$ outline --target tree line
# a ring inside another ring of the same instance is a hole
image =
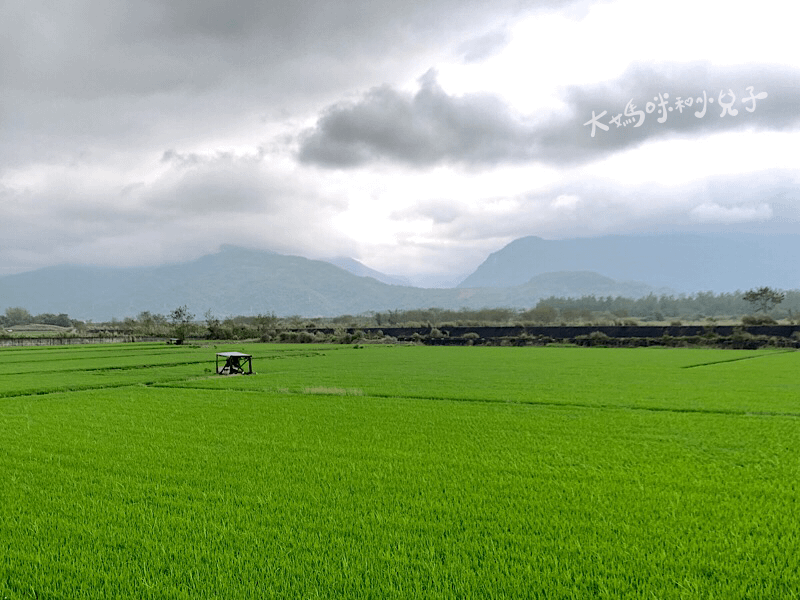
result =
[[[768,287],[763,287],[745,292],[722,293],[702,292],[686,295],[651,294],[640,298],[586,295],[578,298],[553,296],[539,300],[533,308],[520,310],[507,308],[466,309],[454,310],[436,308],[388,311],[374,314],[377,326],[410,324],[451,325],[509,324],[537,323],[541,324],[580,323],[602,320],[609,321],[633,320],[642,321],[701,320],[720,317],[735,318],[757,315],[763,320],[775,319],[800,320],[800,291],[781,292]]]
[[[20,307],[11,307],[6,309],[4,314],[0,316],[0,325],[7,327],[18,325],[40,324],[51,325],[67,328],[71,328],[81,323],[72,320],[66,313],[57,314],[47,313],[32,315],[27,309]]]
[[[800,291],[780,291],[764,287],[743,292],[723,293],[703,292],[687,295],[650,295],[638,298],[587,295],[579,298],[553,296],[540,300],[531,309],[493,308],[452,310],[439,308],[402,309],[371,312],[359,315],[341,315],[333,318],[277,317],[274,313],[249,316],[216,317],[209,309],[199,320],[184,304],[166,315],[144,311],[136,316],[104,323],[87,323],[71,319],[65,314],[44,313],[34,316],[21,307],[6,308],[4,315],[0,315],[0,324],[6,327],[35,323],[54,325],[95,333],[103,331],[133,335],[159,337],[203,337],[213,339],[277,338],[281,331],[315,328],[420,327],[537,324],[545,325],[572,324],[633,324],[641,322],[701,321],[712,318],[743,318],[745,324],[770,323],[777,318],[800,323]]]
[[[687,295],[661,295],[651,294],[642,298],[606,297],[585,296],[580,298],[568,298],[552,297],[540,300],[533,309],[523,312],[522,316],[535,321],[549,322],[586,320],[600,314],[611,316],[620,319],[631,318],[647,321],[686,320],[699,320],[722,317],[735,318],[760,314],[763,320],[773,319],[800,320],[800,290],[782,292],[766,287],[745,292],[721,293],[703,292]]]

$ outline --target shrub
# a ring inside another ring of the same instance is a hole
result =
[[[302,331],[297,333],[297,342],[302,343],[311,343],[317,341],[315,337],[312,333],[306,331]]]
[[[777,323],[773,318],[767,315],[747,315],[742,317],[742,321],[743,325],[748,326],[773,325]]]
[[[523,320],[537,323],[552,324],[558,317],[558,311],[553,307],[546,304],[539,303],[536,307],[525,312],[520,315]]]
[[[575,341],[579,344],[585,346],[607,346],[613,339],[603,332],[599,331],[594,331],[589,334],[576,336]]]

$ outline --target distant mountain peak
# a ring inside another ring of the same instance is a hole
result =
[[[562,271],[591,271],[605,275],[617,281],[643,281],[652,286],[690,293],[700,291],[728,292],[763,285],[795,290],[800,282],[800,267],[786,257],[797,256],[800,251],[800,235],[732,234],[688,234],[674,233],[658,235],[613,235],[591,238],[548,240],[533,236],[516,239],[492,254],[469,276],[459,284],[459,288],[484,287],[502,288],[524,284],[537,275]]]
[[[371,277],[383,283],[391,285],[410,286],[409,280],[380,272],[369,267],[357,260],[349,257],[337,257],[324,260],[355,275],[361,277]]]
[[[589,294],[634,297],[655,293],[729,292],[764,286],[788,290],[800,288],[800,268],[792,258],[800,253],[800,235],[672,235],[664,236],[613,236],[552,241],[534,237],[520,238],[492,255],[456,289],[425,289],[397,284],[397,279],[389,278],[390,286],[378,279],[384,275],[352,259],[340,258],[328,262],[232,245],[221,246],[219,252],[190,261],[145,267],[93,267],[65,265],[0,277],[0,307],[23,307],[32,313],[67,313],[72,318],[102,321],[136,315],[144,311],[165,315],[183,304],[198,316],[210,310],[218,317],[273,313],[282,316],[331,316],[434,306],[442,308],[533,307],[540,299],[552,296],[575,297]]]
[[[258,253],[276,255],[276,252],[266,249],[257,249],[231,244],[220,244],[218,253],[221,254],[246,253],[251,254]]]

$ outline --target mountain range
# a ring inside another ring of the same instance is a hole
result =
[[[669,235],[661,236],[618,236],[554,241],[533,237],[519,238],[493,254],[455,288],[431,289],[402,285],[403,281],[373,270],[352,259],[334,259],[330,262],[224,245],[220,251],[189,262],[153,267],[118,268],[63,265],[0,277],[0,309],[20,306],[32,313],[66,313],[74,318],[99,321],[136,316],[143,311],[166,314],[182,304],[199,317],[210,310],[217,317],[274,313],[280,316],[331,316],[400,309],[437,307],[454,309],[493,307],[530,308],[546,296],[615,296],[640,297],[649,294],[736,291],[767,285],[783,289],[800,289],[800,268],[793,259],[800,249],[800,236],[709,236]]]
[[[665,287],[680,293],[707,291],[721,292],[767,285],[784,289],[800,288],[800,268],[794,259],[800,254],[800,235],[719,234],[713,235],[670,234],[646,236],[622,235],[562,240],[546,240],[532,236],[517,239],[491,255],[475,271],[459,284],[460,288],[485,287],[508,287],[522,284],[543,273],[565,271],[594,271],[616,280],[644,281],[655,287]]]

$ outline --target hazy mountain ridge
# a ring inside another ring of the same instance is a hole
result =
[[[383,283],[391,285],[411,286],[412,284],[407,278],[395,276],[383,273],[370,268],[359,261],[348,257],[337,257],[324,260],[330,263],[360,277],[371,277]]]
[[[525,284],[504,289],[430,289],[385,284],[371,277],[360,277],[327,262],[225,245],[219,252],[189,262],[155,267],[125,268],[58,266],[0,278],[0,308],[21,306],[33,313],[66,313],[75,318],[102,321],[136,315],[143,311],[165,314],[184,304],[200,319],[209,309],[217,317],[244,314],[274,313],[278,315],[329,316],[401,309],[436,307],[456,309],[496,306],[530,309],[542,296],[563,295],[572,288],[579,295],[587,294],[618,295],[628,294],[643,295],[653,290],[644,284],[632,287],[593,273],[553,274],[532,279]]]
[[[672,291],[666,288],[656,289],[646,283],[638,282],[621,282],[591,271],[561,271],[537,275],[523,285],[507,288],[512,294],[517,289],[521,296],[536,294],[547,290],[546,297],[552,296],[561,297],[578,297],[591,295],[600,296],[619,296],[637,298],[645,296],[651,293],[662,294],[668,294]]]
[[[800,271],[792,259],[800,248],[800,236],[672,236],[616,236],[571,240],[549,241],[534,237],[520,238],[494,253],[456,288],[430,289],[380,282],[377,277],[384,275],[361,264],[367,276],[358,276],[329,262],[231,246],[189,262],[153,267],[123,268],[75,266],[57,266],[0,278],[0,310],[18,305],[34,313],[66,313],[75,318],[99,321],[135,316],[144,311],[165,314],[184,304],[200,319],[209,309],[217,317],[274,313],[280,316],[332,316],[401,309],[438,307],[448,309],[498,307],[531,308],[543,297],[613,296],[640,297],[650,294],[708,291],[727,292],[765,285],[786,289],[800,289]],[[349,258],[345,264],[359,271],[358,262]]]
[[[701,291],[731,291],[766,285],[786,289],[800,288],[800,268],[793,259],[800,251],[800,235],[712,234],[704,235],[671,234],[651,236],[622,235],[562,240],[547,240],[532,236],[517,239],[491,255],[457,287],[506,287],[520,285],[540,274],[563,271],[594,271],[618,281],[644,281],[650,285],[686,293]]]

